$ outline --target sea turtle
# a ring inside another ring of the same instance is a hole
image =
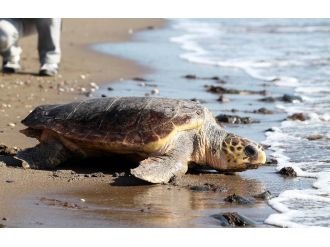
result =
[[[136,177],[154,183],[167,183],[171,178],[185,174],[188,169],[188,164],[193,163],[207,166],[219,171],[232,172],[255,168],[266,162],[266,156],[262,147],[256,143],[228,132],[218,124],[210,111],[197,102],[186,100],[150,97],[111,97],[107,98],[97,98],[64,104],[44,105],[36,108],[21,122],[29,128],[20,131],[27,136],[37,138],[41,143],[33,147],[18,152],[17,157],[22,160],[25,167],[50,169],[71,158],[79,158],[99,156],[114,154],[135,155],[139,160],[139,166],[130,172]]]

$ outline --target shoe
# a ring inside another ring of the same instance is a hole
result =
[[[3,57],[2,72],[5,73],[15,73],[22,69],[21,68],[19,61],[20,61],[20,54],[22,53],[22,49],[19,47],[14,45],[10,47],[10,49],[6,52],[7,54]]]
[[[39,74],[41,76],[53,76],[57,75],[58,71],[58,65],[56,64],[45,63],[47,64],[43,64],[40,69]]]
[[[18,72],[21,68],[19,64],[19,63],[8,62],[4,62],[3,64],[2,71],[4,73],[14,73]]]

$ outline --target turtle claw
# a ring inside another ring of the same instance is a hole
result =
[[[19,159],[23,162],[21,164],[22,168],[26,169],[30,169],[31,167],[26,161]]]

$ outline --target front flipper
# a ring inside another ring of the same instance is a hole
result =
[[[170,179],[176,176],[182,176],[187,172],[188,168],[187,162],[180,161],[171,156],[156,156],[154,157],[150,157],[140,162],[140,165],[136,168],[131,170],[131,174],[140,179],[153,183],[166,183],[170,181]]]
[[[187,172],[188,168],[188,162],[190,159],[194,148],[193,141],[194,131],[183,131],[174,138],[173,137],[172,142],[168,145],[173,147],[162,155],[156,154],[140,162],[140,165],[136,168],[131,170],[131,174],[140,179],[153,183],[167,183],[174,177],[179,177],[183,175]]]
[[[22,165],[24,168],[43,169],[52,169],[59,165],[59,164],[64,162],[68,160],[72,155],[70,151],[59,142],[56,140],[49,140],[51,141],[41,143],[32,148],[28,148],[21,151],[17,153],[15,157],[22,161]]]

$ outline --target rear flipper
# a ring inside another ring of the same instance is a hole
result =
[[[59,142],[55,140],[49,140],[49,141],[41,143],[32,148],[28,148],[21,151],[17,153],[15,157],[22,161],[22,165],[24,168],[43,169],[52,169],[72,157],[72,153],[65,147]]]

